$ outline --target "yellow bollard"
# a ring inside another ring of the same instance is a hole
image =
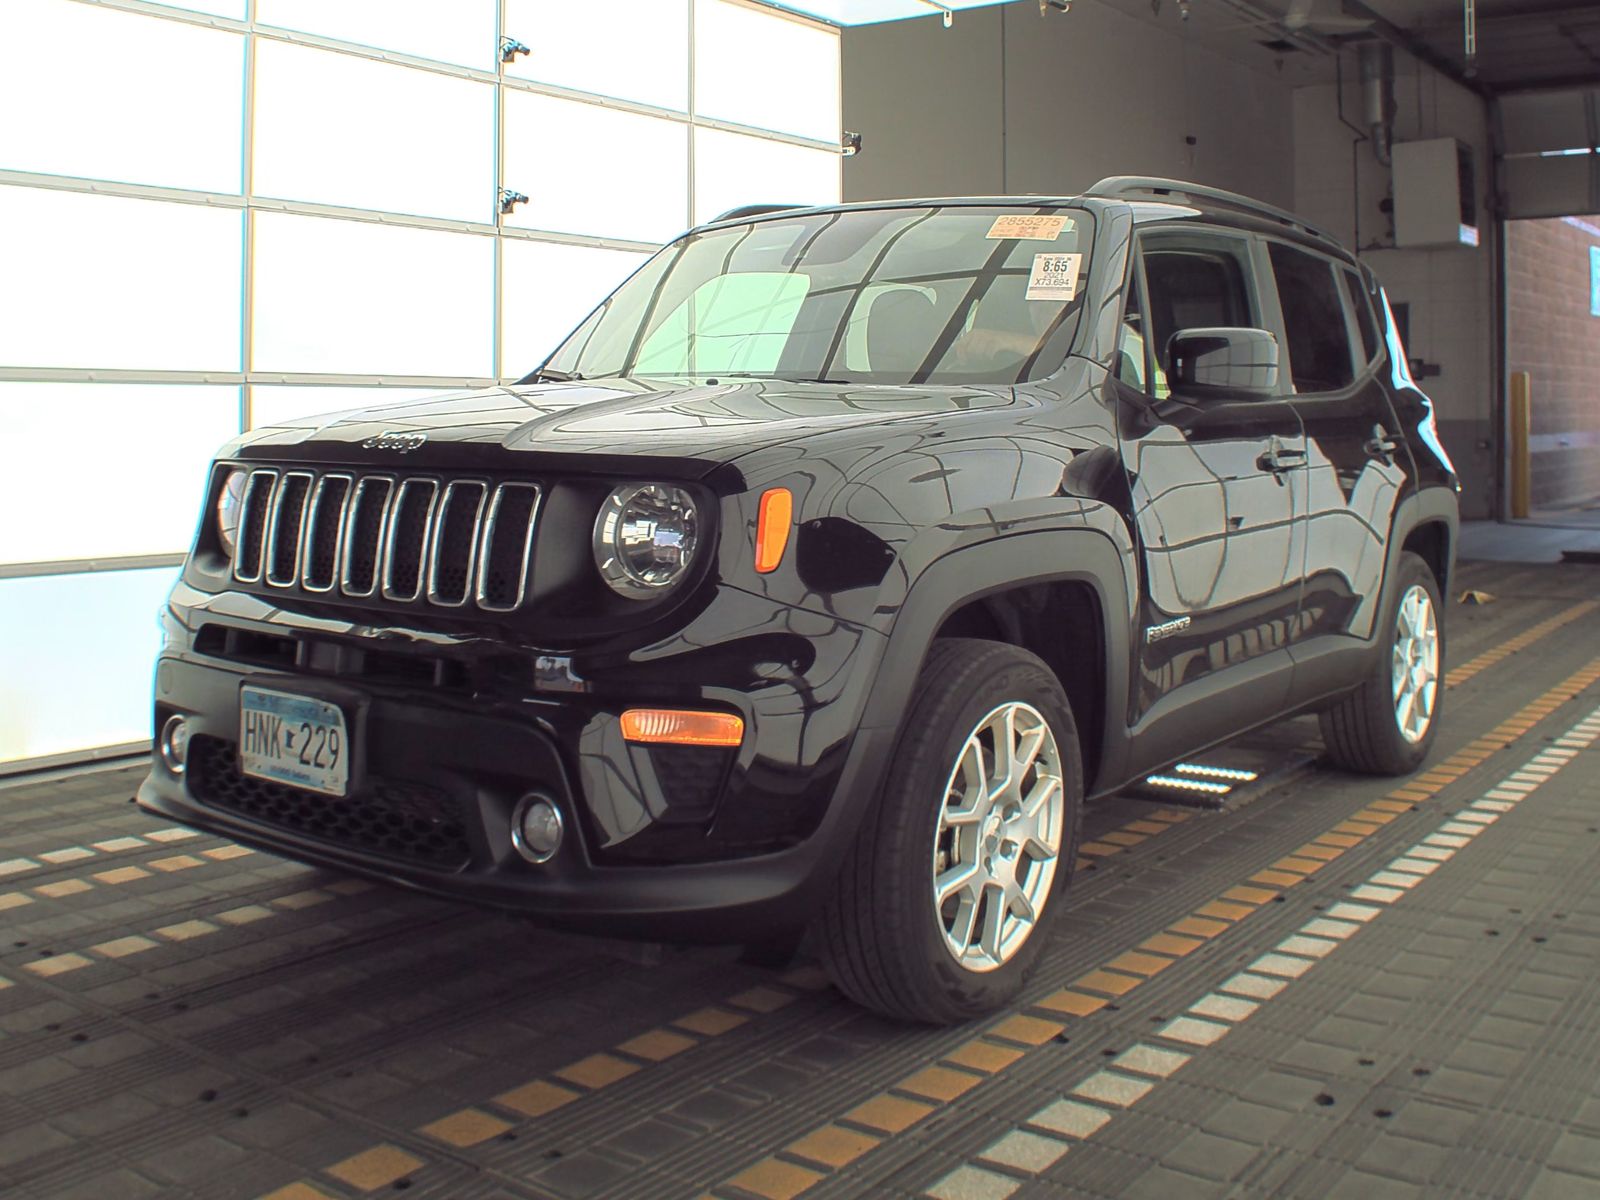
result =
[[[1522,519],[1529,517],[1531,506],[1531,456],[1530,445],[1531,423],[1531,375],[1527,372],[1512,372],[1510,382],[1510,480],[1511,518]]]

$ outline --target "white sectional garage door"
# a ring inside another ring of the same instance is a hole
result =
[[[148,739],[149,672],[157,643],[155,615],[192,535],[206,464],[218,443],[254,424],[520,377],[662,241],[736,203],[833,201],[839,199],[839,31],[760,4],[723,0],[201,0],[163,5],[123,0],[3,0],[0,12],[0,308],[0,771],[128,748]],[[501,213],[505,192],[527,197]]]

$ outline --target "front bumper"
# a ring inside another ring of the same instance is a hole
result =
[[[156,668],[155,727],[175,713],[187,717],[191,735],[187,770],[177,774],[157,757],[137,799],[150,812],[294,859],[531,915],[553,924],[621,936],[706,941],[748,940],[799,927],[819,908],[888,754],[894,730],[858,728],[883,642],[882,636],[728,589],[669,644],[579,656],[557,677],[536,653],[500,642],[460,641],[287,613],[241,593],[206,594],[179,583],[165,616],[166,642]],[[238,770],[239,689],[246,682],[331,700],[345,712],[354,748],[349,797],[339,800],[246,778]],[[637,703],[737,710],[746,722],[745,743],[720,764],[691,763],[688,773],[620,737],[620,712]],[[569,831],[557,856],[538,866],[520,857],[511,840],[512,811],[531,790],[550,796],[561,809]]]

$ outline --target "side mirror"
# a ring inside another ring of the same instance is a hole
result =
[[[1169,384],[1174,396],[1199,400],[1211,398],[1260,398],[1278,395],[1280,350],[1274,334],[1264,329],[1236,327],[1186,328],[1175,333],[1168,342]]]

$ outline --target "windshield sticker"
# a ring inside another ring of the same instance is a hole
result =
[[[1056,240],[1065,232],[1071,232],[1074,228],[1071,218],[1063,216],[1016,215],[1007,215],[996,218],[986,236],[990,239]]]
[[[1083,255],[1079,253],[1057,254],[1043,253],[1034,255],[1031,274],[1026,292],[1026,300],[1069,302],[1076,296]]]

